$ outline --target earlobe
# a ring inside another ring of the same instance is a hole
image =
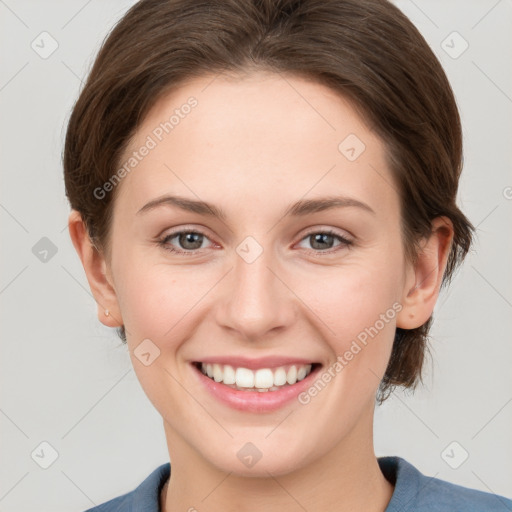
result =
[[[112,284],[107,277],[107,265],[103,254],[95,247],[90,238],[85,225],[79,212],[73,209],[69,216],[68,223],[68,227],[71,239],[84,268],[91,291],[97,304],[99,320],[105,325],[109,327],[118,327],[122,325],[122,320],[116,294]]]
[[[397,317],[397,327],[405,329],[414,329],[426,323],[432,314],[439,295],[440,288],[448,259],[454,234],[453,225],[448,217],[438,217],[432,221],[432,230],[429,239],[424,239],[414,267],[410,266],[407,271],[401,304],[404,306]]]

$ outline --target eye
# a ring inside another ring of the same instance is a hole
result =
[[[317,254],[324,252],[324,253],[331,254],[338,251],[339,249],[330,250],[333,246],[336,239],[340,242],[336,247],[340,248],[352,246],[353,242],[345,237],[331,230],[327,230],[325,231],[313,231],[306,235],[301,241],[309,241],[314,251],[307,251],[309,252],[313,252]]]
[[[205,234],[199,231],[191,230],[186,230],[184,231],[179,231],[168,234],[158,241],[158,244],[168,251],[183,254],[193,254],[198,250],[202,248],[203,241],[209,239]],[[177,242],[183,250],[174,248],[171,244],[172,239],[177,239]]]
[[[165,235],[162,239],[158,240],[158,245],[171,252],[181,254],[194,254],[204,248],[203,242],[210,239],[203,233],[196,230],[183,230]],[[339,241],[338,245],[333,247],[341,248],[350,246],[354,243],[345,237],[332,230],[326,230],[324,231],[315,231],[311,232],[304,237],[301,242],[308,240],[311,244],[312,250],[307,251],[317,254],[325,253],[330,255],[340,249],[331,250],[335,241]],[[172,242],[175,238],[179,248],[174,247]]]

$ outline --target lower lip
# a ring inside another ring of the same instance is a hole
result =
[[[239,391],[221,383],[216,382],[202,373],[193,363],[191,365],[194,371],[198,376],[201,382],[213,396],[223,403],[235,409],[248,412],[262,413],[267,412],[271,412],[279,409],[295,399],[299,394],[311,386],[312,381],[320,368],[320,366],[315,367],[311,373],[305,378],[292,385],[285,386],[281,390],[264,392],[254,391]]]

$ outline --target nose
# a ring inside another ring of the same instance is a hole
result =
[[[223,299],[217,308],[217,322],[222,328],[234,331],[239,338],[248,341],[257,341],[280,334],[293,323],[297,314],[297,306],[294,294],[287,285],[285,273],[270,250],[264,251],[251,263],[236,253],[233,269],[223,282]]]

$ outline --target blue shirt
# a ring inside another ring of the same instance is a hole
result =
[[[512,511],[512,500],[490,493],[474,490],[460,486],[436,478],[426,477],[413,466],[403,459],[398,457],[383,457],[378,459],[379,465],[385,477],[395,486],[393,494],[385,512],[503,512]],[[162,487],[170,475],[170,462],[160,466],[155,470],[134,490],[96,507],[91,508],[84,512],[160,512],[159,503],[159,498]]]

